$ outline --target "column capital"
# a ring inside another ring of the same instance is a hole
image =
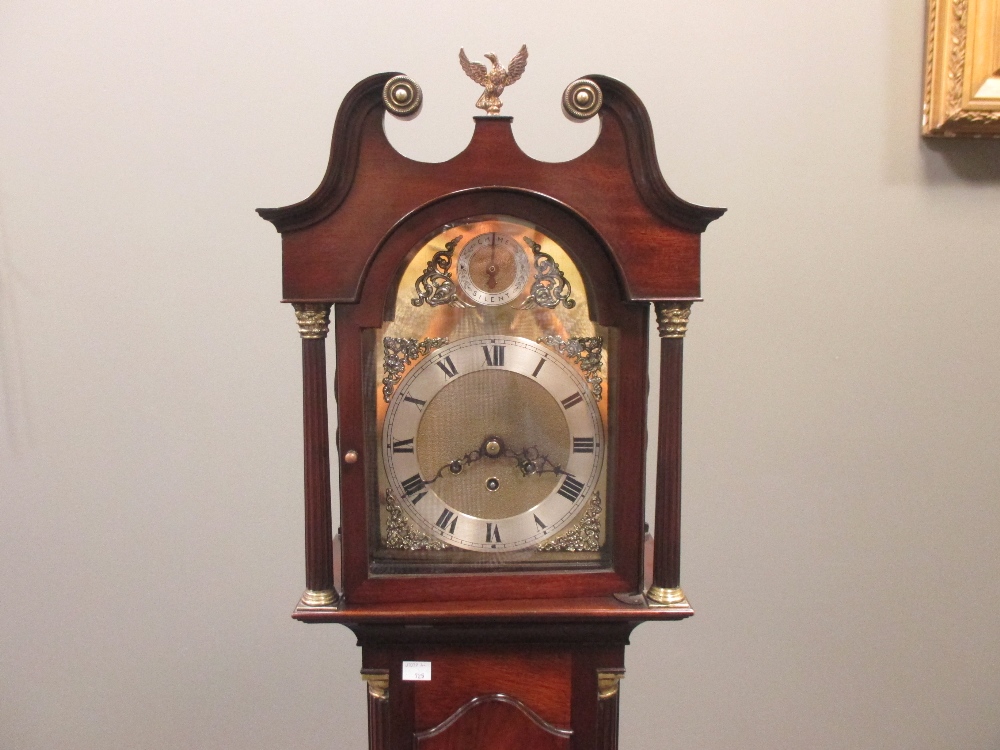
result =
[[[659,334],[661,338],[684,338],[687,330],[687,326],[691,311],[692,301],[659,301],[654,303]]]
[[[598,692],[598,696],[600,700],[605,700],[617,696],[619,692],[619,684],[625,675],[625,668],[614,668],[612,669],[602,669],[597,672]]]
[[[331,303],[317,302],[293,302],[293,306],[298,323],[301,339],[325,339],[329,330],[329,316],[331,308]]]
[[[379,700],[384,700],[388,698],[389,684],[389,671],[385,669],[361,669],[361,677],[367,685],[369,697]]]

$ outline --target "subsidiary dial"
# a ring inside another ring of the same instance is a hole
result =
[[[498,232],[490,232],[476,236],[465,245],[459,256],[457,267],[458,282],[464,293],[475,303],[486,306],[498,306],[507,304],[518,297],[529,279],[530,265],[525,249],[510,235]]]

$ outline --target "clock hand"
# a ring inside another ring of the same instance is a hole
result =
[[[545,474],[543,473],[568,474],[561,467],[551,462],[548,456],[540,452],[536,446],[522,448],[518,454],[510,451],[504,455],[516,459],[519,470],[524,476]]]
[[[553,462],[535,446],[525,447],[518,451],[505,448],[499,440],[491,437],[486,440],[480,447],[442,465],[432,478],[423,480],[426,486],[449,474],[458,476],[466,467],[486,458],[494,459],[503,458],[514,459],[523,476],[538,475],[549,473],[564,475],[568,473]]]
[[[497,271],[495,263],[495,252],[496,234],[495,231],[492,235],[491,250],[489,265],[486,271],[487,277],[487,286],[491,289],[495,288],[496,284],[496,277]]]
[[[474,463],[484,457],[482,452],[478,449],[466,453],[466,454],[460,458],[448,462],[441,466],[432,478],[423,480],[425,485],[432,484],[447,473],[454,475],[460,474],[465,467]]]

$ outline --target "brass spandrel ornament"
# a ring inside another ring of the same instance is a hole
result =
[[[463,70],[472,80],[485,88],[475,106],[486,111],[488,115],[499,115],[502,104],[500,97],[506,87],[516,82],[524,72],[528,56],[527,45],[523,45],[505,69],[500,65],[497,56],[491,52],[484,55],[492,64],[492,68],[488,70],[484,64],[470,61],[464,52],[464,48],[460,49],[459,60]]]

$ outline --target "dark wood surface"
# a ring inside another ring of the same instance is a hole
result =
[[[512,747],[534,750],[556,747],[578,750],[613,750],[617,745],[617,696],[601,697],[598,676],[602,672],[624,673],[624,649],[628,634],[623,631],[614,635],[579,632],[568,636],[550,628],[546,637],[537,640],[531,629],[513,625],[509,643],[484,643],[464,637],[479,630],[474,625],[459,632],[450,640],[427,644],[406,634],[402,628],[390,633],[377,633],[363,629],[359,634],[364,672],[381,671],[388,674],[388,690],[384,701],[368,700],[376,726],[369,736],[373,750],[409,750],[413,747],[464,750],[508,750]],[[430,662],[431,679],[427,681],[403,680],[404,661]],[[565,742],[551,744],[554,737]]]
[[[595,742],[596,747],[602,750],[617,750],[618,745],[620,693],[612,697],[598,702],[596,722],[597,724]]]
[[[661,338],[660,389],[656,490],[653,585],[663,588],[680,587],[681,478],[681,436],[683,349],[683,338]]]
[[[304,201],[281,209],[258,209],[283,234],[284,295],[287,300],[347,302],[357,301],[365,272],[378,246],[400,218],[446,194],[498,186],[544,194],[580,213],[609,246],[630,300],[692,299],[700,296],[700,232],[724,210],[700,207],[681,200],[670,190],[659,171],[648,114],[634,93],[620,82],[603,76],[593,76],[604,92],[600,135],[590,151],[566,163],[537,162],[522,152],[514,140],[509,117],[478,117],[474,137],[463,152],[444,163],[420,163],[400,155],[385,138],[382,86],[394,73],[375,75],[358,84],[347,96],[338,113],[327,171],[318,189]]]
[[[548,724],[561,728],[569,728],[571,719],[572,656],[567,650],[554,652],[545,649],[517,647],[497,648],[485,652],[469,650],[454,650],[441,646],[420,648],[415,651],[416,660],[431,662],[434,666],[432,680],[419,687],[415,695],[415,720],[418,731],[427,731],[445,722],[470,701],[479,696],[497,694],[515,696]]]
[[[431,731],[415,734],[415,747],[419,750],[509,750],[518,748],[522,750],[570,750],[570,736],[558,734],[536,719],[534,714],[521,702],[503,694],[478,696],[464,705],[450,721]]]
[[[326,379],[325,339],[302,339],[304,446],[305,541],[306,547],[306,588],[313,591],[328,591],[333,589],[333,565],[329,436]]]
[[[368,691],[368,726],[369,750],[390,750],[391,732],[391,719],[389,699],[387,695],[377,696]]]
[[[628,634],[640,622],[682,620],[695,614],[691,607],[666,608],[648,607],[643,597],[588,596],[582,597],[544,599],[478,600],[458,599],[446,602],[427,602],[359,604],[345,599],[338,608],[296,608],[293,618],[310,623],[334,622],[350,626],[361,638],[368,634],[377,642],[385,637],[400,641],[411,639],[418,641],[463,639],[485,642],[502,642],[508,637],[516,637],[521,642],[531,639],[543,641],[554,637],[604,639],[627,641]],[[644,545],[644,589],[649,587],[653,572],[653,539],[647,535]],[[342,589],[341,539],[337,536],[334,540],[334,580],[338,591]],[[434,630],[426,628],[404,629],[406,625],[435,626]],[[525,624],[538,624],[539,628],[532,632],[525,628]],[[509,627],[516,623],[521,629],[516,635]],[[478,631],[469,631],[470,624],[479,626]],[[446,624],[455,625],[455,631],[447,630]]]

